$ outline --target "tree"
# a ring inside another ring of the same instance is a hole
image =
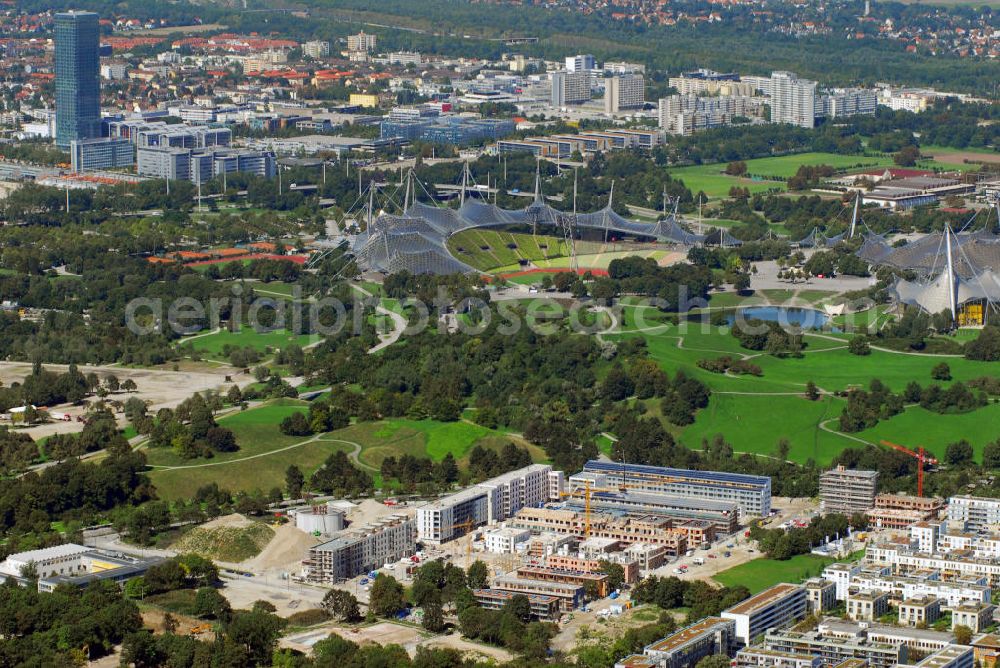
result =
[[[285,621],[271,613],[262,611],[237,612],[224,630],[226,637],[236,645],[241,647],[246,651],[250,665],[270,665],[272,656]]]
[[[301,436],[312,435],[312,427],[304,414],[300,412],[295,412],[283,419],[279,426],[280,431],[286,435]]]
[[[436,633],[443,631],[445,627],[441,598],[436,591],[435,594],[424,601],[422,608],[423,612],[422,626],[429,631]]]
[[[286,469],[285,478],[286,490],[290,499],[297,499],[301,497],[303,487],[305,480],[304,475],[297,465],[292,464]]]
[[[848,348],[850,353],[859,356],[865,356],[870,354],[871,350],[866,336],[859,335],[854,337],[850,340]]]
[[[809,380],[806,385],[805,397],[812,401],[817,401],[820,397],[820,393],[814,381]]]
[[[360,611],[358,602],[355,596],[349,592],[338,589],[332,589],[326,593],[323,599],[322,604],[323,609],[336,619],[343,622],[352,622],[360,619]]]
[[[489,573],[487,565],[482,561],[477,559],[469,567],[467,573],[467,582],[469,587],[473,589],[482,589],[488,587],[488,579]],[[998,456],[1000,456],[1000,445],[998,445]]]
[[[956,643],[960,645],[969,645],[972,640],[973,632],[970,627],[963,625],[956,625],[953,630],[953,635],[954,633]]]
[[[520,594],[516,594],[504,604],[503,612],[513,616],[526,624],[531,618],[531,608],[529,599],[524,595]]]
[[[121,389],[127,393],[131,393],[137,391],[137,385],[134,380],[130,378],[126,378],[121,384]]]
[[[985,444],[983,455],[983,461],[982,463],[984,468],[993,469],[1000,468],[1000,440]]]
[[[211,618],[225,621],[229,619],[231,611],[231,606],[226,598],[216,589],[212,587],[201,587],[196,591],[194,606],[195,614],[200,617],[207,618]]]
[[[947,363],[941,362],[934,366],[931,371],[931,377],[935,380],[948,381],[952,379],[950,367]]]
[[[728,656],[724,654],[718,654],[716,655],[708,656],[703,658],[697,663],[695,668],[729,668],[732,662]]]
[[[914,166],[920,157],[920,151],[917,146],[909,145],[903,147],[892,156],[895,163],[900,166]]]
[[[948,464],[956,466],[963,466],[973,463],[974,452],[970,443],[963,439],[950,444],[946,447],[945,458]]]
[[[394,577],[379,573],[376,577],[371,587],[369,599],[369,608],[376,615],[382,617],[391,617],[395,615],[406,607],[403,587]]]
[[[620,564],[608,561],[599,561],[600,570],[608,576],[607,581],[608,587],[612,590],[619,590],[623,585],[625,581],[624,567]]]

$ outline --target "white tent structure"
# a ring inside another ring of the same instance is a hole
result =
[[[937,272],[929,272],[929,279],[922,281],[911,281],[898,279],[891,289],[899,303],[916,306],[929,313],[949,312],[953,322],[960,322],[964,306],[973,302],[984,307],[1000,303],[1000,274],[990,268],[977,268],[964,252],[962,243],[947,226],[942,239],[944,263]],[[958,271],[959,260],[956,255],[961,256],[962,273]]]

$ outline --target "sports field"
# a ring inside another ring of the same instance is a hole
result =
[[[777,560],[761,558],[739,565],[716,574],[712,578],[721,585],[729,587],[744,585],[754,594],[781,582],[797,583],[809,577],[819,575],[826,566],[837,561],[837,559],[809,554],[795,556],[787,560]]]
[[[784,180],[795,175],[800,166],[828,165],[840,170],[860,170],[868,167],[893,165],[891,157],[871,157],[819,152],[809,152],[798,154],[746,160],[749,178],[736,177],[723,174],[728,163],[716,163],[668,169],[672,178],[681,179],[694,194],[701,191],[711,198],[725,198],[733,186],[749,189],[751,193],[763,192],[771,189],[786,190]]]

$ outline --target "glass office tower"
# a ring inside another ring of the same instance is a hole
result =
[[[69,148],[71,141],[100,137],[99,21],[96,12],[74,12],[56,13],[55,27],[56,144],[62,148]]]

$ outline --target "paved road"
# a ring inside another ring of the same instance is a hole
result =
[[[380,304],[375,307],[377,313],[389,317],[393,322],[393,330],[385,335],[380,334],[381,342],[368,350],[368,354],[373,354],[391,345],[399,340],[408,325],[407,319],[403,316],[382,306]],[[351,283],[352,288],[368,297],[373,297],[372,293],[361,286]]]

